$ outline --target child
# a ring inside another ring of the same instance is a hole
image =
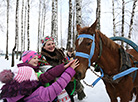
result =
[[[8,70],[5,70],[0,73],[0,81],[5,83],[1,89],[0,99],[5,99],[9,102],[14,102],[18,101],[23,102],[23,101],[28,102],[33,102],[31,101],[38,102],[49,102],[53,101],[56,96],[64,89],[74,75],[75,73],[74,69],[79,65],[79,61],[75,60],[71,62],[70,62],[64,66],[63,64],[57,65],[56,68],[57,66],[59,70],[58,71],[54,71],[55,67],[48,71],[43,74],[40,75],[39,80],[38,79],[34,70],[38,70],[37,63],[38,65],[38,54],[34,51],[27,51],[23,53],[22,59],[23,63],[16,65],[19,67],[12,71]],[[56,75],[56,77],[60,75],[61,73],[61,75],[58,80],[48,87],[43,87],[42,85],[49,82],[55,78]]]

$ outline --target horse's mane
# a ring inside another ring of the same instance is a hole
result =
[[[101,32],[98,30],[95,32],[99,33],[103,43],[110,49],[113,50],[119,50],[116,48],[119,48],[119,45],[106,36]]]

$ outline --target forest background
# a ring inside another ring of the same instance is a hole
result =
[[[56,43],[58,48],[64,47],[62,48],[68,49],[70,46],[75,48],[74,43],[77,36],[76,25],[79,24],[83,27],[86,26],[90,26],[97,18],[98,22],[97,24],[97,28],[108,37],[117,36],[123,36],[130,39],[138,45],[138,40],[137,33],[138,27],[137,23],[138,13],[137,0],[0,0],[1,3],[0,6],[0,51],[5,54],[5,58],[8,59],[9,53],[15,54],[15,52],[22,52],[26,50],[34,50],[40,53],[41,45],[41,39],[46,36],[49,35],[55,38]],[[125,46],[127,45],[122,45]]]

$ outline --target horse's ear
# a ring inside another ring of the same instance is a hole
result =
[[[91,26],[91,28],[95,30],[97,25],[97,18],[95,21]]]
[[[77,30],[78,32],[81,28],[81,26],[79,25],[77,25]]]

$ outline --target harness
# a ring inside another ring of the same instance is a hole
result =
[[[134,67],[130,68],[131,66],[131,64],[128,53],[121,47],[119,50],[120,50],[121,62],[120,73],[113,76],[104,75],[102,68],[97,64],[97,62],[100,58],[101,57],[102,49],[102,43],[100,35],[99,34],[100,41],[99,48],[100,46],[100,51],[97,61],[95,63],[95,65],[93,65],[96,69],[96,71],[98,67],[101,72],[101,76],[96,75],[100,78],[98,78],[92,83],[93,84],[88,86],[92,86],[92,87],[101,79],[111,81],[117,83],[122,79],[120,78],[126,75],[130,74],[132,75],[130,76],[134,76],[133,79],[134,82],[136,75],[136,71],[134,75],[131,74],[133,72],[137,70],[138,70],[138,68]],[[88,54],[81,52],[76,52],[76,56],[83,57],[83,58],[87,58],[89,62],[88,65],[89,69],[90,67],[92,64],[91,65],[91,60],[94,54],[95,46],[95,34],[91,35],[86,34],[82,34],[80,35],[79,35],[77,39],[82,38],[87,38],[93,40],[90,52],[90,54]],[[84,83],[88,85],[88,84],[84,81]],[[118,79],[120,80],[117,80]]]

